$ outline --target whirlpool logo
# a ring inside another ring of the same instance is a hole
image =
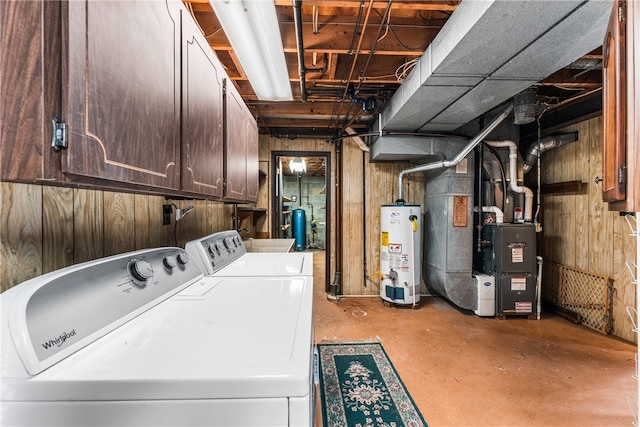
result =
[[[55,347],[61,347],[66,341],[68,339],[75,336],[76,332],[74,328],[73,330],[72,330],[68,332],[64,332],[57,337],[46,342],[42,343],[42,345],[45,349],[49,349]]]

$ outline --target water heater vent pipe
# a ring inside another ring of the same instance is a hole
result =
[[[403,181],[404,175],[413,173],[442,168],[446,168],[455,166],[463,160],[480,142],[504,120],[509,116],[513,109],[513,104],[509,103],[505,109],[488,125],[468,143],[454,159],[450,160],[442,160],[421,165],[401,171],[398,176],[398,201],[404,201]]]
[[[501,209],[496,206],[483,206],[482,208],[482,212],[490,213],[494,213],[496,216],[496,223],[501,225],[504,221],[504,215]]]
[[[528,222],[532,221],[533,194],[532,190],[527,187],[517,185],[517,170],[518,148],[514,141],[506,140],[504,141],[485,141],[485,143],[493,147],[505,147],[509,148],[509,157],[510,163],[509,167],[510,181],[510,188],[517,193],[524,193],[525,197],[525,205],[524,220]]]

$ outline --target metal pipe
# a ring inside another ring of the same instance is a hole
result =
[[[509,116],[513,109],[513,104],[509,103],[505,109],[487,126],[466,145],[463,149],[454,159],[449,161],[443,160],[430,163],[407,169],[400,172],[398,178],[398,188],[399,200],[404,200],[403,181],[404,175],[424,171],[455,166],[461,161],[492,131],[505,119]]]
[[[538,143],[537,141],[531,144],[527,150],[524,159],[523,171],[525,174],[529,172],[533,166],[537,163],[539,155],[550,149],[559,147],[568,143],[576,141],[578,138],[578,131],[574,132],[548,136],[542,139]]]
[[[540,320],[541,312],[541,301],[542,279],[542,274],[543,260],[542,256],[537,256],[538,274],[536,284],[536,289],[537,311],[537,320]]]
[[[317,72],[324,73],[328,67],[328,54],[324,53],[323,67],[319,69],[310,69],[305,66],[303,37],[302,20],[302,13],[301,9],[302,5],[302,0],[293,0],[294,17],[294,21],[296,33],[296,41],[298,61],[298,68],[300,80],[301,98],[303,103],[307,101],[306,78],[306,72]]]
[[[484,207],[484,193],[483,182],[484,146],[479,144],[478,154],[477,171],[476,177],[478,181],[477,194],[477,203],[476,207]],[[482,216],[483,209],[476,209],[477,214],[476,216],[477,222],[476,226],[477,238],[477,252],[481,252],[482,248],[482,229],[483,227],[482,222],[483,214]]]

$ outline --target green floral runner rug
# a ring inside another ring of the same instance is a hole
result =
[[[320,383],[323,423],[323,427],[418,427],[427,425],[390,361],[380,343],[337,343],[326,344],[322,343],[317,345],[319,354]]]

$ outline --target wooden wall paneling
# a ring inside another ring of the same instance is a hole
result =
[[[367,192],[365,201],[367,208],[367,266],[369,278],[367,282],[368,293],[373,294],[379,294],[381,280],[378,273],[380,273],[380,252],[381,238],[380,209],[382,205],[394,203],[397,197],[392,197],[391,184],[397,186],[397,174],[394,181],[394,174],[395,168],[393,163],[368,163],[367,172]]]
[[[205,229],[203,235],[207,235],[219,230],[218,224],[221,219],[219,218],[220,214],[220,208],[224,206],[222,203],[209,201],[205,205],[204,213],[205,217]]]
[[[104,249],[105,232],[104,227],[104,192],[96,190],[74,189],[73,205],[74,215],[73,220],[74,228],[74,262],[78,263],[95,259],[105,256]]]
[[[583,271],[589,271],[589,218],[587,214],[589,203],[589,193],[575,195],[575,262],[574,267]],[[574,142],[576,146],[575,155],[576,172],[575,179],[586,183],[588,187],[596,185],[591,178],[589,168],[584,166],[589,164],[591,155],[590,132],[590,127],[589,122],[582,122],[576,125],[576,129],[578,132],[578,141]]]
[[[42,256],[43,260],[42,273],[45,273],[69,266],[74,264],[74,249],[73,218],[74,214],[73,189],[60,187],[42,186],[42,235],[43,251]]]
[[[181,209],[185,209],[190,204],[194,204],[194,209],[181,219],[178,223],[178,247],[184,248],[187,242],[203,236],[199,235],[198,229],[199,225],[199,215],[195,215],[196,210],[198,209],[198,203],[194,200],[184,200],[177,203],[177,204]]]
[[[542,202],[544,211],[543,230],[543,236],[544,248],[543,257],[548,260],[557,262],[557,242],[559,238],[557,234],[556,219],[559,215],[559,204],[557,195],[545,195]],[[544,152],[541,159],[542,163],[542,185],[557,182],[555,177],[558,166],[555,161],[555,150]]]
[[[627,260],[635,260],[635,238],[630,236],[631,231],[624,217],[616,213],[613,221],[614,225],[613,238],[612,272],[610,276],[613,282],[614,291],[612,301],[612,325],[615,335],[632,342],[637,342],[637,333],[633,332],[634,325],[630,317],[627,312],[627,307],[636,307],[636,287],[626,265]],[[635,270],[632,263],[631,267],[635,275]]]
[[[126,193],[104,192],[104,256],[109,256],[135,250],[135,227],[134,218],[135,200],[133,194]]]
[[[134,242],[135,250],[143,249],[151,247],[151,216],[149,200],[150,196],[146,195],[134,194]]]
[[[173,246],[173,222],[175,218],[175,211],[173,211],[171,224],[167,225],[163,225],[163,209],[162,205],[171,203],[161,196],[150,196],[148,199],[149,223],[149,247],[158,247]]]
[[[365,194],[366,217],[364,219],[367,225],[366,242],[367,248],[366,253],[367,277],[365,282],[368,294],[375,294],[379,295],[380,289],[380,278],[378,274],[380,267],[380,207],[388,202],[384,200],[387,196],[387,192],[379,190],[387,187],[380,184],[379,178],[385,179],[386,174],[382,173],[382,169],[389,168],[389,164],[375,163],[370,163],[368,153],[367,156],[367,166],[365,170],[365,180],[367,188]]]
[[[558,243],[557,254],[559,262],[566,265],[575,265],[575,195],[559,195],[557,198],[560,205],[560,210],[559,215],[556,219],[556,224],[559,230],[563,230],[564,238],[558,239]],[[559,166],[555,175],[557,182],[566,182],[575,179],[576,168],[575,159],[576,143],[569,143],[556,149],[556,162]],[[569,130],[574,130],[573,127]]]
[[[600,188],[593,188],[598,194],[591,194],[592,188],[589,189],[590,204],[588,212],[590,219],[590,230],[589,234],[590,246],[590,256],[589,263],[591,267],[590,271],[596,273],[610,276],[612,268],[611,263],[611,258],[613,255],[613,243],[612,236],[613,230],[612,213],[608,212],[606,203],[602,202],[600,195]],[[589,139],[591,146],[590,150],[592,154],[590,165],[593,178],[601,173],[602,169],[602,118],[601,116],[592,120]]]
[[[363,257],[364,243],[363,224],[365,220],[363,209],[363,201],[363,152],[354,144],[349,141],[344,141],[342,145],[343,155],[343,187],[342,191],[343,201],[343,231],[342,248],[344,256],[342,270],[342,289],[344,295],[360,295],[364,293],[364,261]]]
[[[42,273],[42,194],[41,187],[24,184],[16,184],[0,182],[0,239],[1,243],[0,276],[0,287],[2,291]]]

